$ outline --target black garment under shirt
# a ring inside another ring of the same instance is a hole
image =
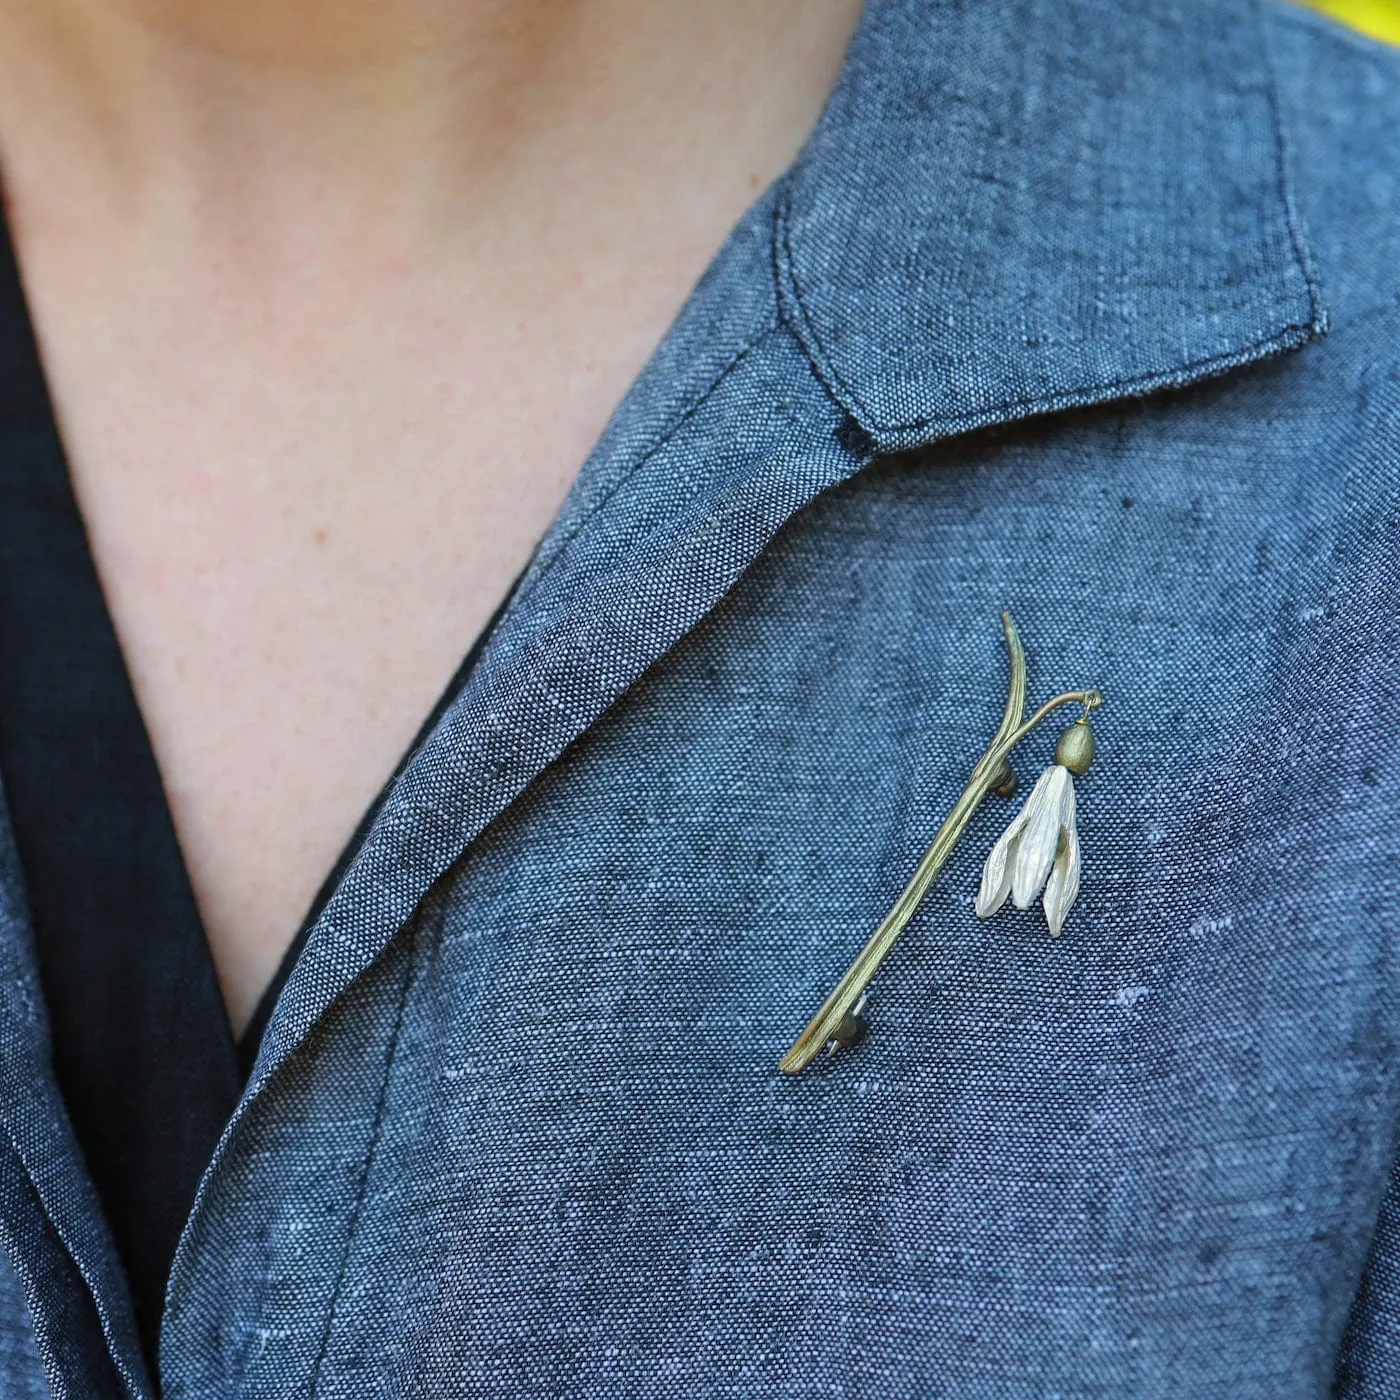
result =
[[[465,682],[510,593],[477,641],[331,870],[240,1042],[234,1041],[153,754],[95,570],[48,394],[8,231],[0,218],[0,772],[27,892],[58,1083],[129,1280],[140,1334],[153,1375],[166,1282],[176,1245],[205,1167],[246,1081],[271,1011],[307,935],[356,852],[392,783]]]

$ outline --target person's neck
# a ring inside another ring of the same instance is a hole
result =
[[[406,249],[449,230],[454,240],[491,227],[500,213],[518,214],[519,191],[603,181],[610,199],[652,198],[658,172],[686,168],[669,195],[712,187],[716,166],[740,159],[745,169],[723,176],[758,183],[776,175],[793,154],[828,90],[860,7],[855,0],[537,0],[51,0],[0,0],[0,165],[18,172],[21,191],[51,190],[56,200],[104,207],[136,220],[197,220],[201,228],[273,230],[279,239],[308,224],[318,239],[369,225]]]

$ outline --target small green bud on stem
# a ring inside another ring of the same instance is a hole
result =
[[[1086,718],[1082,717],[1066,728],[1058,738],[1054,755],[1055,761],[1077,776],[1085,773],[1095,757],[1096,747],[1094,736]]]

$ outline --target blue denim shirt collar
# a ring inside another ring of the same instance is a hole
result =
[[[1244,0],[1178,5],[1122,0],[1111,4],[949,3],[879,0],[868,7],[835,94],[788,183],[780,217],[779,264],[786,312],[829,389],[881,446],[898,447],[1004,420],[1181,383],[1301,343],[1324,330],[1324,315],[1290,184],[1266,33],[1256,7]]]

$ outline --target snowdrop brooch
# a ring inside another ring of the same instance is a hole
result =
[[[1043,771],[1022,808],[996,842],[986,860],[974,906],[978,917],[992,917],[1010,897],[1016,908],[1025,909],[1040,895],[1051,936],[1058,936],[1079,889],[1080,855],[1075,825],[1074,777],[1085,773],[1094,759],[1095,741],[1087,717],[1102,702],[1098,690],[1069,691],[1054,696],[1025,720],[1026,670],[1023,646],[1013,621],[1005,611],[1000,615],[1010,659],[1009,695],[1000,727],[973,769],[968,782],[902,892],[821,1007],[779,1062],[780,1070],[793,1074],[808,1065],[825,1046],[828,1054],[857,1045],[864,1036],[869,982],[935,879],[983,798],[989,793],[1011,798],[1018,784],[1009,760],[1012,749],[1054,711],[1065,704],[1080,704],[1084,712],[1059,735],[1052,764]]]

